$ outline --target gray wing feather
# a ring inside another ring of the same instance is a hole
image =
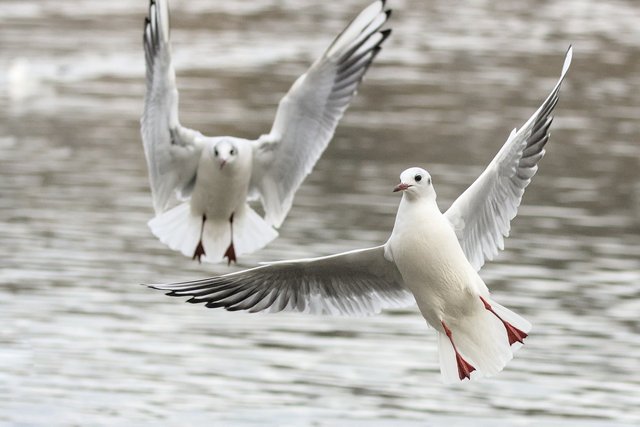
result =
[[[151,0],[149,6],[149,15],[145,20],[143,38],[146,66],[146,90],[144,110],[141,122],[141,134],[148,167],[154,206],[156,213],[160,213],[167,209],[173,191],[179,191],[182,196],[187,196],[196,173],[199,157],[202,147],[200,142],[201,134],[181,126],[178,119],[178,93],[175,81],[175,73],[171,60],[169,33],[169,12],[166,0]]]
[[[251,193],[261,199],[266,215],[265,220],[278,228],[291,207],[294,194],[304,179],[310,172],[333,136],[336,126],[353,98],[364,75],[379,51],[390,30],[380,30],[390,15],[390,10],[385,10],[385,1],[376,1],[361,12],[337,37],[320,59],[315,62],[305,74],[298,78],[284,98],[280,102],[271,131],[256,141],[255,159],[251,182]]]
[[[169,291],[166,295],[188,297],[190,303],[202,303],[211,308],[224,308],[229,311],[244,310],[251,312],[267,311],[271,312],[292,311],[319,314],[363,315],[379,313],[382,309],[408,306],[415,302],[413,296],[405,287],[395,264],[384,257],[384,246],[353,251],[325,257],[276,262],[243,271],[201,280],[165,285],[149,285],[155,289]]]
[[[486,260],[492,260],[504,246],[504,238],[509,235],[510,221],[516,216],[524,191],[537,171],[538,163],[545,153],[544,148],[549,138],[549,128],[554,118],[550,115],[558,101],[559,91],[571,62],[573,48],[569,47],[565,59],[561,75],[557,83],[543,104],[519,130],[514,129],[501,149],[489,165],[476,181],[455,201],[445,214],[454,227],[463,250],[471,264],[479,271]]]

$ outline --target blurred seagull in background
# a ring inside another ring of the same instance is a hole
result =
[[[279,104],[271,131],[255,140],[227,136],[209,137],[181,125],[178,118],[178,94],[171,57],[168,4],[166,0],[151,0],[144,28],[144,46],[146,62],[146,92],[141,132],[149,173],[150,183],[156,216],[149,223],[152,232],[169,247],[199,261],[220,262],[226,257],[229,263],[239,255],[256,251],[277,237],[277,231],[290,209],[295,192],[312,169],[331,139],[338,123],[354,96],[363,77],[391,30],[380,30],[392,12],[385,8],[385,0],[374,2],[363,10],[337,37],[322,56],[295,82]],[[265,213],[264,218],[251,209],[247,201],[260,199]],[[170,200],[174,191],[183,202],[170,209]]]
[[[482,174],[451,206],[444,214],[439,210],[431,176],[426,170],[414,167],[403,171],[394,191],[403,193],[391,235],[384,245],[325,257],[274,262],[247,270],[201,280],[165,285],[149,285],[172,296],[190,296],[189,303],[204,303],[209,308],[222,307],[228,310],[268,311],[275,312],[286,310],[312,313],[357,315],[377,313],[383,308],[402,307],[416,302],[424,318],[438,333],[441,372],[445,383],[478,378],[499,373],[522,345],[532,326],[528,321],[496,302],[478,273],[485,261],[493,259],[509,234],[510,222],[516,215],[525,189],[535,174],[549,136],[553,108],[557,104],[560,87],[571,63],[572,50],[571,46],[566,55],[560,79],[542,105],[519,130],[514,129],[503,146]]]

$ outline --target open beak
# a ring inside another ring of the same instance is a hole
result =
[[[404,191],[408,189],[412,185],[404,183],[401,183],[394,187],[393,192]]]

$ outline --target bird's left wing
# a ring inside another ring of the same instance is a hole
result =
[[[170,296],[189,296],[189,303],[203,303],[210,308],[221,307],[231,311],[244,310],[252,312],[267,311],[272,312],[293,311],[317,314],[364,315],[380,313],[381,309],[408,306],[415,302],[411,293],[405,288],[401,276],[394,263],[384,257],[384,245],[318,258],[293,260],[270,263],[255,268],[220,276],[195,281],[163,285],[148,285],[152,288],[167,291]]]
[[[570,46],[565,57],[563,68],[559,80],[543,104],[519,130],[514,129],[501,149],[486,169],[472,185],[460,196],[455,201],[445,214],[453,226],[466,257],[476,270],[480,269],[486,260],[492,260],[504,246],[504,237],[508,236],[510,228],[510,221],[516,216],[524,191],[537,171],[537,164],[545,152],[544,148],[549,138],[549,128],[553,118],[551,114],[558,100],[560,87],[571,63],[572,50]]]
[[[255,142],[253,170],[251,180],[251,195],[260,199],[264,207],[266,221],[277,228],[281,225],[291,206],[294,194],[304,179],[309,174],[332,137],[338,122],[349,105],[365,73],[379,51],[390,30],[380,30],[390,15],[390,10],[385,10],[385,0],[378,0],[363,10],[337,37],[322,56],[310,68],[307,72],[297,79],[287,94],[280,102],[270,133],[262,136]]]

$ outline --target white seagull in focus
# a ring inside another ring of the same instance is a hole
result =
[[[403,192],[391,237],[384,245],[325,257],[275,262],[247,270],[202,280],[164,285],[151,285],[154,289],[166,290],[170,296],[191,296],[190,303],[205,303],[207,307],[222,307],[228,310],[269,311],[275,312],[284,310],[315,313],[356,315],[378,313],[381,309],[405,306],[416,302],[424,318],[438,332],[441,373],[446,383],[496,374],[501,371],[521,346],[532,326],[528,321],[495,301],[478,272],[486,260],[491,260],[503,246],[525,189],[536,172],[538,163],[544,154],[552,118],[551,114],[558,100],[559,89],[571,62],[572,52],[571,46],[566,55],[560,79],[542,105],[518,131],[514,129],[501,149],[479,178],[443,214],[438,207],[430,173],[423,169],[414,167],[403,171],[394,190]]]
[[[144,46],[146,62],[146,94],[141,129],[156,216],[149,223],[152,232],[169,247],[199,261],[219,262],[226,256],[229,262],[236,260],[237,255],[256,251],[277,237],[276,228],[281,225],[291,207],[294,194],[326,148],[340,119],[354,96],[363,77],[391,30],[380,30],[390,15],[383,0],[376,1],[362,11],[337,37],[322,56],[298,79],[280,102],[271,131],[255,140],[227,136],[209,137],[181,125],[178,118],[178,93],[171,58],[168,5],[166,0],[151,0],[144,30]],[[264,219],[250,208],[247,201],[260,199],[265,213]],[[168,209],[174,191],[183,203]]]

